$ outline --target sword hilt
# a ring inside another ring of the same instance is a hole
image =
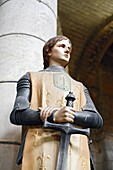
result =
[[[63,132],[67,134],[82,134],[88,136],[90,135],[90,131],[89,128],[83,129],[74,127],[74,126],[69,123],[61,123],[59,124],[55,123],[51,123],[46,120],[45,119],[43,126],[44,128],[48,128],[49,130],[49,128]],[[75,99],[75,97],[72,92],[68,92],[70,93],[64,98],[67,100],[66,106],[73,107],[73,102]]]

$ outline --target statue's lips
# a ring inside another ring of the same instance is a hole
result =
[[[68,54],[64,54],[64,55],[67,59],[69,57]]]

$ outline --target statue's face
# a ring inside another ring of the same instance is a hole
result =
[[[71,50],[71,45],[68,40],[60,40],[62,41],[58,41],[53,47],[49,55],[49,65],[59,65],[64,67],[69,63]]]

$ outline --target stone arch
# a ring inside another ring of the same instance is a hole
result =
[[[84,49],[78,63],[76,71],[76,75],[78,78],[79,79],[83,81],[86,85],[90,87],[93,86],[98,68],[101,61],[108,48],[109,48],[113,41],[113,21],[111,21],[100,30],[96,35],[96,37],[94,34],[94,38],[90,39]],[[86,78],[87,76],[87,80]]]

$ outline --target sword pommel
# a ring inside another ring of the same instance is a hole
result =
[[[68,92],[70,93],[64,98],[67,100],[66,106],[73,107],[73,102],[75,99],[75,97],[72,92]]]

